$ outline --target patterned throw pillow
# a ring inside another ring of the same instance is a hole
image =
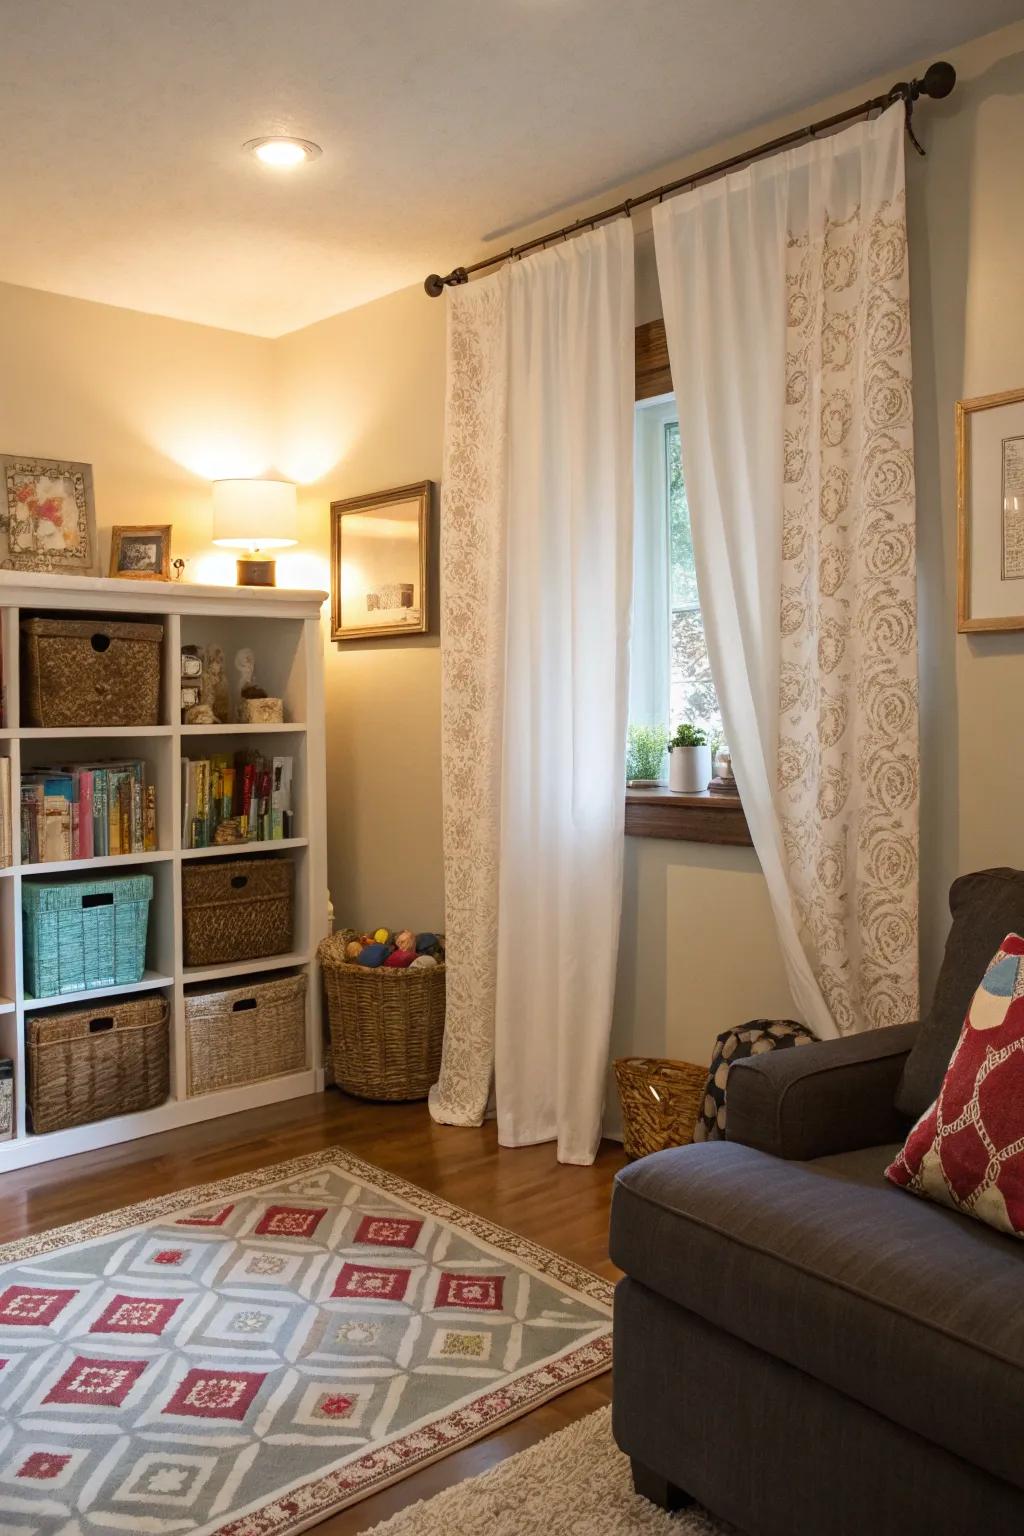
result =
[[[1024,1238],[1024,939],[1013,933],[1004,939],[973,998],[938,1098],[911,1130],[903,1149],[885,1173],[892,1182],[917,1194],[940,1202],[1012,1235]]]

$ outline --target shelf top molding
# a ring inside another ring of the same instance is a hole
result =
[[[0,571],[0,607],[56,608],[113,613],[187,614],[268,617],[317,617],[328,594],[320,590],[210,586],[181,582],[134,582],[129,579],[45,573]]]

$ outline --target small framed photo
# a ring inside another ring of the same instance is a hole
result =
[[[958,631],[963,632],[990,632],[1024,630],[1024,388],[956,403],[958,536]]]
[[[150,526],[114,526],[111,536],[110,576],[130,579],[166,581],[170,579],[170,549],[172,529],[170,525]]]
[[[428,556],[429,516],[432,482],[426,481],[411,486],[331,503],[331,583],[332,609],[331,638],[337,640],[377,638],[428,632]]]
[[[5,497],[0,511],[0,567],[5,569],[92,575],[97,574],[95,513],[91,465],[82,463],[3,454],[0,458]]]

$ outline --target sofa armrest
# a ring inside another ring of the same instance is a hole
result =
[[[738,1060],[732,1066],[728,1076],[726,1137],[783,1159],[805,1160],[904,1139],[910,1122],[894,1108],[894,1096],[919,1025],[911,1023]]]

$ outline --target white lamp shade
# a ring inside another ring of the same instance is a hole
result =
[[[213,482],[213,542],[217,545],[248,550],[258,550],[284,547],[296,543],[296,486],[291,482],[268,479],[221,479]]]

